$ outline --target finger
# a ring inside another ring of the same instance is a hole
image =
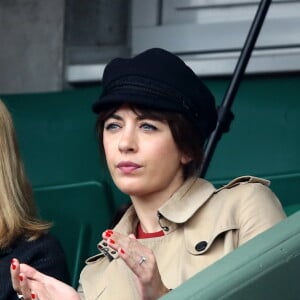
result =
[[[139,277],[148,277],[153,270],[155,263],[155,259],[153,254],[151,250],[145,247],[136,240],[132,238],[130,238],[131,241],[127,247],[122,247],[118,248],[119,255],[133,272]]]
[[[133,250],[137,247],[133,244],[132,245],[132,241],[137,241],[133,238],[131,238],[127,236],[119,234],[115,234],[106,240],[106,241],[109,246],[115,250],[117,250],[121,248],[131,250],[129,249]]]
[[[20,273],[19,275],[20,291],[21,289],[20,294],[22,294],[25,300],[30,300],[31,298],[31,290],[29,284],[29,282],[26,276],[22,273]]]
[[[118,241],[116,244],[116,240],[118,240],[118,236],[120,236],[113,231],[109,229],[102,233],[103,240],[107,241],[106,242],[112,249],[117,250],[119,246],[118,245]]]
[[[13,288],[16,292],[20,293],[20,285],[19,280],[20,266],[19,261],[17,259],[13,258],[11,262],[10,271],[12,284]]]
[[[103,233],[103,237],[106,241],[109,246],[115,250],[127,244],[128,242],[128,237],[124,235],[117,232],[115,232],[111,230],[108,230]]]
[[[35,280],[42,281],[42,279],[46,276],[42,273],[41,273],[34,268],[26,264],[20,264],[20,272],[24,274],[27,278],[31,280]]]
[[[113,236],[114,231],[110,229],[105,230],[102,234],[102,237],[105,239],[111,238],[112,234]]]
[[[142,276],[144,271],[141,265],[146,263],[146,257],[151,255],[151,251],[148,255],[149,249],[144,246],[138,241],[133,233],[132,233],[127,236],[111,230],[107,230],[103,232],[103,237],[106,241],[110,248],[118,251],[122,258],[132,271],[138,276]]]

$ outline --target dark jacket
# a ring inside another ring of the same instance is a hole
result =
[[[70,282],[69,273],[64,252],[58,240],[54,236],[49,233],[42,236],[36,240],[32,241],[27,241],[23,238],[18,239],[12,246],[4,249],[0,249],[0,300],[18,300],[16,293],[12,288],[10,273],[10,267],[12,258],[17,258],[21,263],[25,263],[35,268],[39,271],[56,278],[69,284]]]

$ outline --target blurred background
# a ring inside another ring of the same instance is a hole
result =
[[[7,93],[57,91],[72,87],[76,84],[89,84],[101,79],[103,67],[110,59],[119,56],[131,56],[147,48],[157,46],[165,48],[181,56],[199,75],[210,76],[231,75],[237,59],[260,1],[256,0],[93,0],[86,1],[74,0],[0,0],[0,34],[1,38],[0,59],[1,74],[0,79],[0,92]],[[266,20],[256,45],[256,49],[247,69],[248,74],[300,72],[300,0],[273,0],[268,12]]]

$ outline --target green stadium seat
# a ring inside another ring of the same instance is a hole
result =
[[[296,204],[289,205],[284,207],[285,213],[286,211],[287,216],[289,216],[299,211],[300,211],[300,203]]]
[[[74,287],[77,287],[80,272],[84,265],[85,259],[99,252],[98,251],[96,245],[101,238],[101,234],[109,225],[112,214],[112,205],[109,191],[105,184],[97,182],[85,182],[85,183],[39,188],[34,190],[35,198],[40,215],[44,219],[53,222],[52,233],[59,238],[67,256],[67,260],[71,277],[71,282]]]
[[[259,235],[231,253],[196,275],[162,298],[164,300],[183,300],[187,299],[192,300],[254,300],[252,299],[261,300],[295,300],[299,299],[300,291],[300,211],[292,215],[263,233]]]

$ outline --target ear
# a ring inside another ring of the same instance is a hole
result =
[[[185,165],[192,161],[192,158],[190,156],[183,154],[182,153],[181,159],[182,160],[180,160],[183,165]]]

